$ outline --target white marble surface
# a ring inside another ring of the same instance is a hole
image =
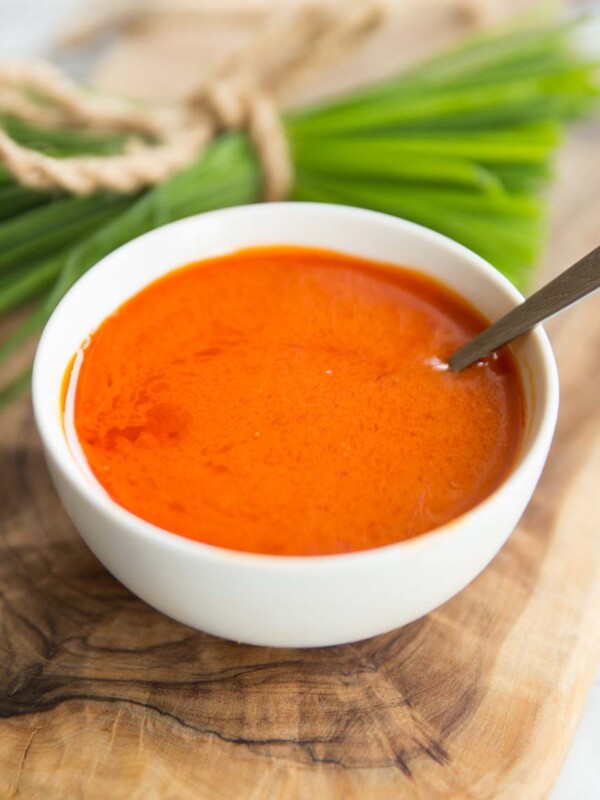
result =
[[[0,58],[19,58],[36,57],[44,54],[49,43],[54,41],[72,12],[82,6],[85,0],[0,0]]]
[[[573,744],[553,793],[551,800],[600,800],[600,670],[591,691],[586,710],[580,724]]]
[[[75,9],[80,8],[84,0],[0,0],[0,58],[25,58],[45,55],[48,45],[58,33]],[[552,796],[550,800],[600,800],[600,675],[599,671],[573,745]],[[539,800],[536,798],[516,798],[513,800]]]

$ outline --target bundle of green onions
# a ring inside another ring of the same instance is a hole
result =
[[[573,48],[578,25],[560,22],[478,37],[388,82],[319,107],[288,114],[283,118],[295,170],[295,182],[291,199],[341,203],[371,208],[404,217],[442,232],[480,253],[520,287],[525,286],[544,239],[544,202],[539,193],[551,176],[550,162],[566,122],[583,115],[599,92],[595,64]],[[35,303],[24,320],[0,346],[0,361],[4,361],[27,339],[36,334],[71,284],[109,251],[156,226],[203,211],[258,201],[261,189],[260,167],[244,132],[234,132],[218,137],[197,162],[156,188],[128,197],[104,194],[83,198],[37,192],[14,184],[7,173],[0,173],[0,319],[24,304]],[[124,142],[120,137],[70,129],[42,129],[4,116],[0,123],[14,139],[54,155],[118,152]],[[0,399],[5,401],[28,383],[28,371],[3,387]]]

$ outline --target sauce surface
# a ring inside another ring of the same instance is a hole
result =
[[[150,284],[105,320],[86,344],[75,385],[73,421],[79,444],[96,479],[116,502],[140,517],[173,533],[230,549],[282,555],[330,554],[373,548],[410,538],[439,526],[473,507],[501,483],[513,464],[525,424],[522,392],[513,357],[506,352],[458,375],[444,370],[439,363],[485,326],[485,321],[447,288],[414,272],[327,251],[283,246],[251,249],[183,267]]]

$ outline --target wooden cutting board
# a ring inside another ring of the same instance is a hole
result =
[[[396,632],[357,644],[318,650],[278,650],[238,645],[195,632],[155,612],[117,583],[86,549],[63,512],[48,478],[27,399],[9,410],[0,421],[0,797],[51,800],[153,800],[365,800],[460,798],[530,800],[547,797],[565,756],[590,686],[600,650],[600,298],[595,296],[550,326],[562,378],[562,405],[557,435],[543,479],[519,528],[487,570],[459,596],[427,617]],[[552,236],[541,282],[598,243],[600,212],[600,126],[587,125],[574,133],[563,155],[553,205]]]

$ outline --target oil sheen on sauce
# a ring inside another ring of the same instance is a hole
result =
[[[283,555],[333,554],[374,548],[415,537],[457,517],[485,498],[503,481],[514,462],[524,428],[524,404],[518,372],[509,351],[458,374],[444,370],[444,359],[486,324],[466,302],[436,282],[411,271],[324,250],[279,246],[250,249],[181,267],[149,285],[107,318],[85,343],[75,380],[72,427],[93,475],[112,499],[135,515],[175,534],[234,550]]]

